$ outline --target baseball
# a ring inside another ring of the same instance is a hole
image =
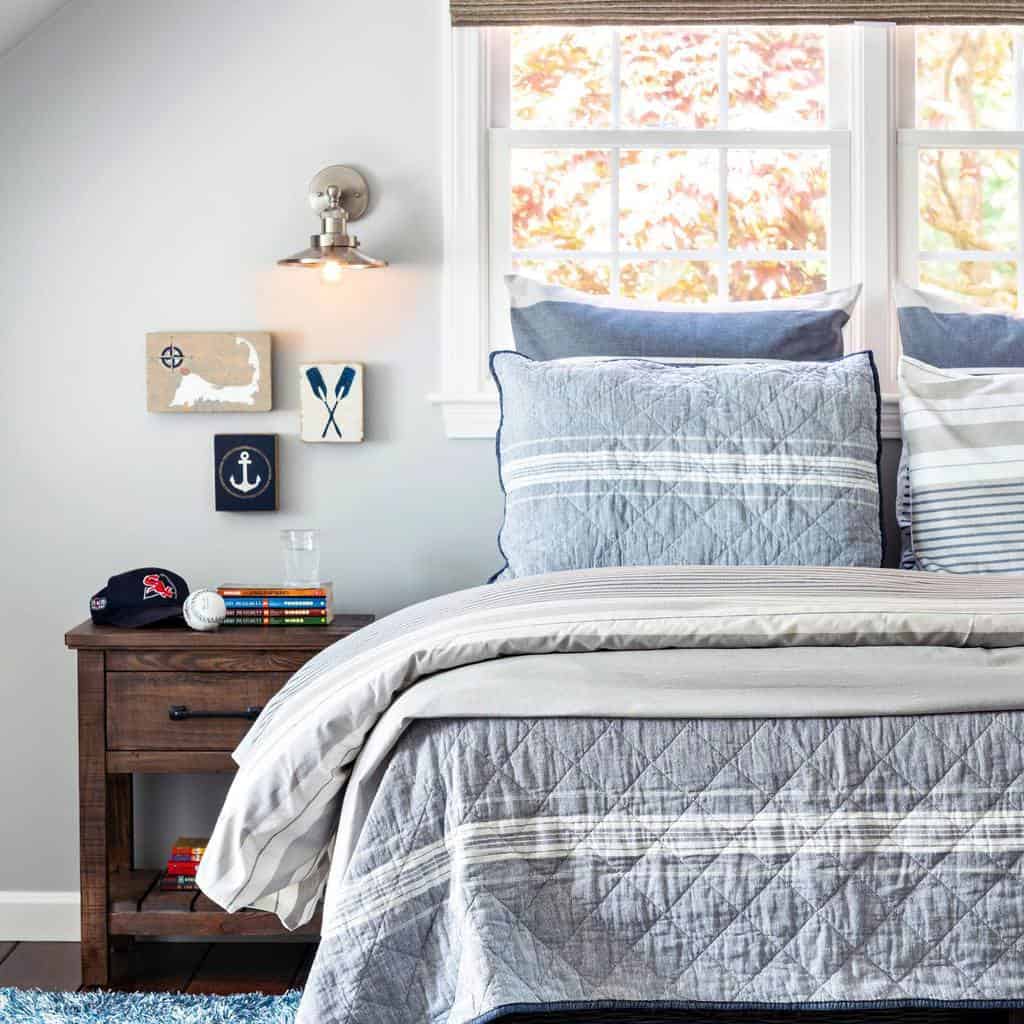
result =
[[[188,626],[195,630],[202,631],[216,630],[226,617],[227,612],[224,600],[215,590],[203,589],[192,592],[187,598],[183,606],[183,615]]]

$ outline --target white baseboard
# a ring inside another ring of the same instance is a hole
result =
[[[78,891],[0,891],[0,941],[80,941],[80,897]]]

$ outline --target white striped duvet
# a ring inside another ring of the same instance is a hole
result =
[[[405,609],[332,646],[303,668],[272,700],[234,755],[240,766],[199,872],[200,888],[230,910],[253,906],[275,911],[287,925],[296,926],[312,916],[327,879],[344,786],[369,731],[400,693],[430,674],[507,656],[602,651],[712,650],[905,645],[1006,648],[1024,645],[1024,582],[1009,578],[938,576],[863,569],[644,567],[556,573],[456,593]],[[813,717],[829,705],[811,690],[800,713]],[[830,690],[828,673],[821,673],[819,694]],[[982,694],[964,693],[965,705]],[[735,687],[736,681],[723,676],[721,685]]]

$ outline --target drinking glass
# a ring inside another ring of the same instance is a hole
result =
[[[284,581],[286,585],[299,586],[306,586],[320,582],[320,546],[319,529],[287,529],[280,531],[280,535],[284,562]]]

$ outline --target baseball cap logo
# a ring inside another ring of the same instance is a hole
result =
[[[175,586],[165,575],[158,573],[150,573],[143,577],[144,592],[142,596],[144,600],[155,597],[171,600],[177,599],[177,592]]]

